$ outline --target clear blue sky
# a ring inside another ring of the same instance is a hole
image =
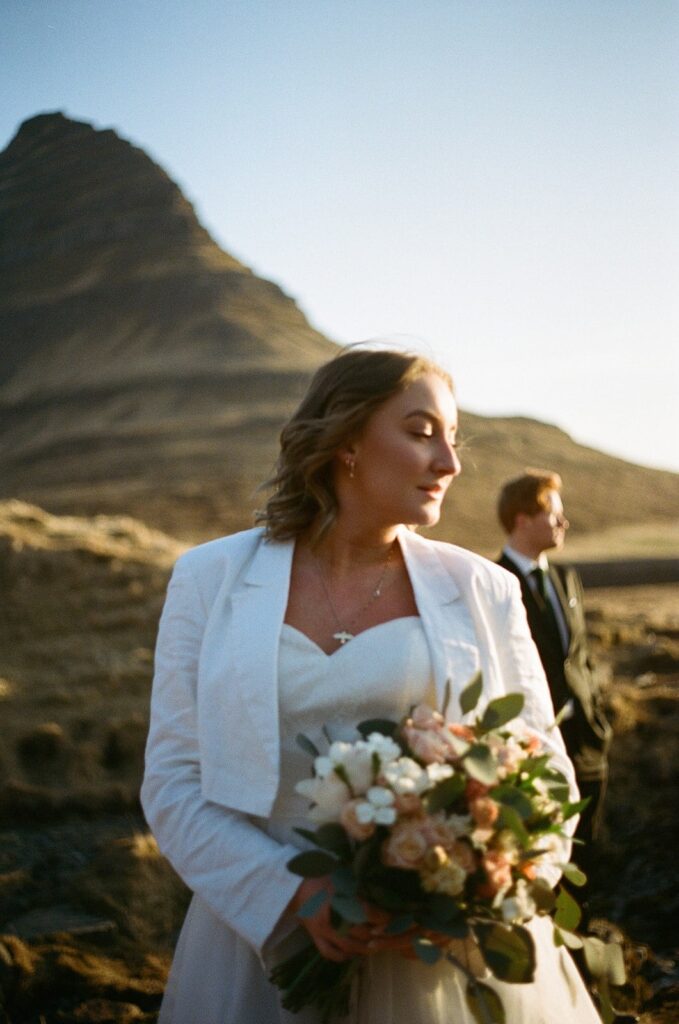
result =
[[[118,132],[146,149],[179,182],[219,244],[294,296],[314,325],[339,342],[396,334],[419,339],[455,373],[461,405],[483,414],[526,414],[560,425],[580,441],[627,458],[679,471],[677,334],[679,326],[679,2],[671,0],[192,0],[0,0],[0,147],[8,142],[23,118],[54,109]]]

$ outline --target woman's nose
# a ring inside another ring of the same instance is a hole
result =
[[[461,463],[455,447],[453,444],[447,441],[443,441],[437,453],[437,457],[435,465],[437,472],[455,477],[462,471]]]

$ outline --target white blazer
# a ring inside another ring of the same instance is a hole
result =
[[[274,842],[261,828],[274,803],[279,783],[279,747],[277,669],[279,640],[287,604],[294,543],[267,541],[259,528],[201,545],[183,555],[175,566],[159,627],[142,804],[159,846],[188,885],[217,915],[259,952],[300,882],[284,866],[297,850]],[[481,667],[484,681],[482,704],[505,693],[521,691],[526,699],[522,717],[538,732],[577,795],[572,767],[557,729],[548,730],[554,717],[549,690],[529,631],[517,578],[487,560],[453,545],[427,540],[402,527],[399,538],[431,656],[440,704],[449,679],[452,693],[448,716],[462,721],[458,696],[474,672]]]

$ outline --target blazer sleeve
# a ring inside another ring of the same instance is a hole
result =
[[[571,801],[577,801],[579,796],[574,767],[567,753],[560,731],[554,724],[555,715],[548,685],[541,662],[530,632],[518,580],[512,575],[507,580],[510,589],[506,605],[504,623],[498,642],[499,657],[504,686],[507,692],[522,692],[525,702],[521,717],[526,723],[541,739],[545,751],[550,753],[551,764],[564,775],[569,785]],[[552,885],[556,884],[561,873],[559,869],[546,863],[539,872]],[[564,841],[558,858],[565,862],[570,858],[572,843]],[[578,819],[577,815],[570,818],[565,827],[570,836],[574,833]]]
[[[286,864],[299,850],[272,840],[249,816],[204,799],[201,789],[200,738],[197,733],[197,682],[199,653],[207,615],[191,570],[179,561],[172,576],[159,626],[144,779],[140,796],[145,815],[161,850],[186,884],[208,904],[212,911],[262,956],[263,947],[300,883],[287,869]]]

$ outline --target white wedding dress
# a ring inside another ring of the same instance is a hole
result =
[[[301,750],[295,739],[301,731],[323,750],[327,746],[323,725],[333,739],[356,739],[355,725],[363,719],[379,717],[399,719],[417,702],[435,703],[428,648],[419,617],[406,617],[369,629],[329,656],[294,627],[283,625],[279,654],[279,695],[281,742],[281,783],[270,820],[253,819],[253,823],[281,842],[304,846],[294,827],[308,827],[306,800],[295,793],[295,783],[311,774],[310,757]],[[277,991],[267,980],[267,969],[249,946],[217,918],[202,900],[194,896],[178,945],[158,1024],[319,1024],[319,1016],[309,1009],[293,1015],[281,1009]],[[430,966],[388,952],[366,957],[353,1012],[341,1024],[475,1024],[465,1000],[466,982],[448,962]],[[600,1024],[600,1020],[568,952],[553,945],[551,922],[538,918],[530,925],[538,950],[538,967],[534,983],[513,985],[488,980],[503,1000],[508,1024]],[[268,968],[299,947],[301,935],[287,922],[281,922],[267,943],[264,958]]]

